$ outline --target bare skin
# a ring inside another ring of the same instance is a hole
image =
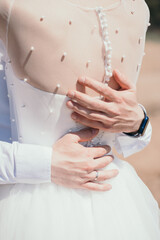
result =
[[[79,114],[76,120],[87,126],[114,132],[130,131],[136,131],[139,127],[140,123],[143,118],[143,112],[138,106],[136,99],[136,94],[135,89],[131,83],[135,81],[137,75],[135,62],[139,60],[138,56],[141,52],[143,45],[139,47],[138,54],[134,53],[132,47],[132,41],[126,41],[126,39],[132,39],[136,42],[139,35],[135,37],[134,31],[129,31],[125,23],[130,22],[131,26],[136,24],[137,18],[133,19],[127,16],[121,27],[123,34],[120,34],[117,42],[113,41],[113,46],[116,54],[113,54],[113,68],[120,68],[120,72],[125,72],[126,77],[122,77],[114,75],[111,79],[108,90],[101,84],[104,73],[104,63],[102,53],[102,41],[101,37],[96,30],[92,31],[95,24],[97,25],[97,19],[95,13],[86,14],[78,9],[74,8],[65,1],[58,1],[27,0],[16,0],[13,8],[9,26],[9,38],[8,51],[11,61],[12,67],[16,76],[22,80],[27,77],[27,82],[36,88],[49,92],[55,92],[57,84],[61,84],[61,88],[55,93],[67,95],[73,100],[75,99],[67,92],[72,89],[76,92],[75,96],[78,103],[72,110]],[[97,133],[91,134],[86,129],[81,133],[76,133],[68,134],[59,140],[53,147],[54,158],[52,160],[52,182],[70,187],[88,189],[99,191],[109,190],[111,186],[107,184],[97,183],[92,183],[95,176],[95,170],[107,166],[113,157],[109,156],[102,157],[108,152],[107,147],[95,148],[85,148],[80,145],[79,141],[89,140],[96,136]],[[10,1],[0,0],[0,30],[1,28],[0,37],[6,44],[6,24],[9,5]],[[107,116],[109,110],[107,101],[101,101],[97,99],[91,103],[90,108],[99,115],[98,121],[102,126],[98,125],[94,117],[88,111],[87,104],[96,96],[102,95],[107,99],[109,95],[107,91],[114,96],[110,102],[114,108],[110,112],[110,116]],[[123,53],[117,43],[125,40],[126,44],[124,51],[127,51],[128,56],[132,55],[133,63],[126,59],[125,64],[120,64],[119,58]],[[100,181],[114,177],[118,174],[117,170],[110,171],[102,170],[100,173]],[[119,17],[118,19],[114,16],[108,16],[110,22],[116,26],[119,22]],[[118,1],[101,1],[101,5],[105,6]],[[86,67],[86,63],[90,57],[93,62],[90,67]],[[93,6],[93,1],[85,1],[85,6]],[[85,76],[87,81],[82,82],[78,76]],[[45,8],[46,10],[44,21],[40,20]],[[100,114],[96,107],[101,105],[102,107]],[[95,1],[94,6],[100,5],[100,1]],[[87,85],[88,88],[83,95],[83,91]],[[139,3],[139,8],[143,7],[143,3]],[[70,19],[73,19],[73,24],[69,24]],[[67,54],[65,58],[62,57],[65,51]],[[33,45],[35,51],[30,51]],[[46,4],[51,7],[46,9]],[[88,125],[88,119],[92,121]],[[90,79],[86,76],[93,76]],[[112,31],[112,36],[116,33]],[[128,126],[128,121],[129,119],[130,125]],[[139,12],[139,16],[143,16]],[[90,114],[91,118],[87,118]],[[83,98],[83,101],[79,101]]]

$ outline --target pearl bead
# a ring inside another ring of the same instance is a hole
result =
[[[140,69],[141,65],[142,64],[138,64],[137,67],[137,71]]]
[[[96,7],[96,11],[99,15],[100,14],[103,8],[104,7]]]
[[[53,109],[49,109],[49,112],[52,113],[53,113]]]
[[[13,122],[15,122],[15,119],[10,120]]]
[[[151,24],[149,21],[148,26],[148,27],[152,25]]]
[[[45,17],[46,16],[41,16],[40,21],[43,21]]]
[[[65,61],[64,60],[67,55],[67,54],[68,53],[64,52],[61,58],[61,61]]]
[[[107,21],[105,19],[101,21],[101,24],[105,26],[108,26]]]
[[[30,50],[33,51],[35,50],[34,46],[31,46]]]
[[[110,54],[106,57],[109,59],[111,59],[111,54]]]
[[[111,63],[111,59],[104,58],[106,59],[104,60],[106,60],[108,65],[112,64]]]
[[[56,87],[59,88],[60,88],[60,84],[57,84]]]
[[[90,63],[91,63],[91,60],[88,60],[86,64],[87,69],[88,68]]]
[[[116,29],[115,32],[117,35],[119,33],[119,29]]]
[[[140,37],[138,41],[139,45],[140,44],[143,38],[144,37]]]
[[[111,66],[108,66],[108,70],[111,70]]]
[[[9,140],[12,141],[12,138],[10,136]]]
[[[6,80],[6,76],[4,76],[3,79]]]
[[[10,98],[10,95],[8,93],[7,97]]]
[[[124,54],[121,59],[121,62],[123,62],[126,56]]]
[[[105,31],[107,31],[107,26],[105,24],[103,27],[102,25],[102,30]]]
[[[27,78],[23,78],[25,79],[22,81],[27,82],[28,81]]]

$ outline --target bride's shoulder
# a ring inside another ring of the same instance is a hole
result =
[[[4,35],[6,31],[7,20],[8,18],[10,5],[10,1],[8,0],[0,0],[0,37],[3,41],[4,37]]]
[[[149,22],[150,20],[150,10],[148,6],[148,5],[145,0],[142,2],[144,2],[144,6],[146,14],[147,21]]]
[[[139,9],[139,11],[146,20],[149,21],[150,17],[150,11],[146,1],[144,0],[140,0],[136,1],[137,3],[136,2],[137,6],[137,9]]]
[[[11,0],[0,0],[0,15],[1,17],[5,17],[5,13],[6,15],[9,11],[9,9],[11,2]]]

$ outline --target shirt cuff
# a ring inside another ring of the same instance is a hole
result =
[[[20,144],[15,142],[12,144],[16,144],[14,155],[16,168],[15,169],[15,177],[16,183],[27,183],[31,184],[40,183],[47,183],[51,182],[51,166],[52,152],[52,148],[50,147],[36,145],[24,144]]]
[[[139,138],[129,136],[123,133],[117,133],[116,136],[115,147],[118,153],[123,155],[125,158],[135,153],[140,151],[146,147],[149,143],[151,139],[152,133],[152,127],[150,123],[150,121],[145,132],[143,136],[137,137]]]

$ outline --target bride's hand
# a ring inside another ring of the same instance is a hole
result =
[[[126,79],[127,78],[117,70],[113,70],[113,76],[117,83],[119,84],[120,88],[119,90],[115,90],[108,86],[96,80],[87,77],[78,79],[78,83],[79,83],[85,87],[89,87],[105,98],[103,100],[97,99],[86,94],[78,91],[68,91],[67,96],[72,99],[66,103],[68,107],[73,110],[72,117],[75,121],[87,126],[98,129],[101,129],[110,132],[136,132],[139,128],[144,116],[143,110],[139,107],[136,96],[136,89],[134,85]]]
[[[78,143],[81,142],[88,141],[95,137],[98,133],[98,129],[84,129],[77,132],[67,134],[56,142],[53,146],[53,152],[51,172],[51,176],[52,182],[68,187],[72,188],[76,188],[92,190],[97,191],[106,191],[111,189],[111,185],[102,181],[115,177],[118,173],[118,169],[108,170],[102,169],[107,166],[113,159],[113,156],[109,155],[105,156],[104,155],[110,152],[110,146],[90,147],[85,147]],[[98,177],[97,181],[93,181],[96,177],[96,169],[98,172]]]

